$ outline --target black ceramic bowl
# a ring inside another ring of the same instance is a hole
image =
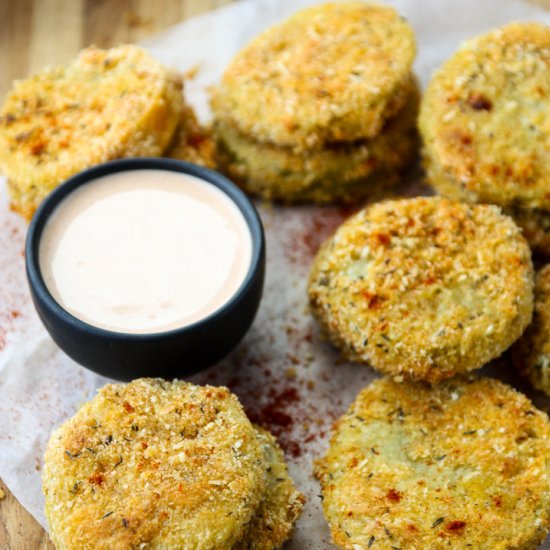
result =
[[[185,162],[159,158],[135,158],[115,161],[93,167],[74,176],[55,189],[43,202],[30,223],[26,240],[26,272],[35,307],[45,327],[60,348],[80,364],[100,374],[117,379],[128,380],[144,376],[179,378],[190,375],[212,365],[228,354],[241,340],[249,328],[256,314],[262,295],[265,266],[265,243],[262,225],[254,206],[241,190],[217,172]],[[61,307],[48,290],[41,274],[39,262],[39,246],[44,227],[53,211],[64,198],[79,187],[99,177],[122,171],[140,169],[162,169],[189,174],[210,182],[231,198],[241,211],[250,230],[252,241],[252,260],[245,280],[232,298],[216,311],[198,322],[170,331],[148,334],[130,334],[106,330],[89,324],[77,318]]]

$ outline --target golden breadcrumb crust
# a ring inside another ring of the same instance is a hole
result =
[[[266,468],[265,455],[256,433],[235,396],[227,388],[203,387],[180,381],[168,382],[157,379],[138,379],[126,385],[107,385],[71,419],[52,434],[45,456],[43,487],[46,498],[46,513],[52,538],[58,550],[115,549],[150,548],[168,550],[230,549],[245,533],[248,525],[255,515],[266,487]]]
[[[257,426],[258,437],[264,450],[267,467],[267,489],[257,514],[250,524],[243,539],[235,545],[233,550],[274,550],[280,548],[290,537],[295,523],[302,511],[305,499],[303,495],[297,491],[288,473],[284,455],[275,438],[267,431]]]
[[[421,197],[377,203],[361,211],[346,221],[323,245],[315,258],[309,282],[309,295],[312,311],[332,339],[349,359],[368,363],[384,373],[435,382],[480,367],[506,350],[521,334],[530,321],[533,308],[533,271],[530,250],[518,227],[495,206],[465,204],[437,197]]]
[[[330,3],[307,8],[263,32],[237,55],[225,72],[220,87],[213,92],[212,105],[215,116],[256,140],[306,149],[334,141],[362,139],[377,135],[386,119],[396,113],[406,101],[405,93],[416,49],[413,31],[408,24],[393,8],[352,1],[340,3]]]
[[[320,149],[296,152],[292,148],[257,142],[240,133],[233,126],[219,120],[215,125],[214,134],[219,143],[219,157],[222,168],[248,192],[265,198],[291,202],[313,201],[318,203],[341,202],[353,202],[398,182],[401,174],[416,157],[418,142],[416,128],[416,119],[418,111],[419,93],[416,82],[411,81],[407,102],[402,110],[386,122],[380,133],[371,139],[337,144]]]
[[[45,196],[61,182],[78,172],[95,164],[122,157],[160,156],[171,140],[179,120],[183,102],[181,79],[137,46],[123,45],[110,50],[103,50],[93,47],[83,50],[75,60],[67,65],[46,70],[26,80],[16,82],[0,110],[0,166],[7,177],[12,208],[29,219]]]
[[[180,122],[173,139],[163,156],[194,163],[212,169],[216,169],[216,145],[209,128],[203,127],[199,122],[191,106],[184,104],[182,110]]]
[[[535,293],[535,301],[533,321],[512,349],[512,354],[513,361],[522,374],[528,378],[534,387],[550,395],[550,265],[546,265],[536,274]]]
[[[425,146],[424,153],[429,180],[438,192],[452,198],[459,198],[473,202],[488,202],[503,206],[550,209],[550,118],[548,114],[548,98],[550,94],[550,28],[540,23],[512,23],[466,42],[436,73],[429,85],[422,101],[419,125]]]
[[[525,237],[533,251],[545,255],[550,255],[550,210],[517,206],[506,206],[502,208],[506,214],[511,216],[519,227],[521,228]],[[423,163],[428,175],[428,180],[437,190],[439,194],[446,197],[462,201],[475,203],[476,201],[462,187],[457,185],[442,168],[428,157],[424,156]]]
[[[434,387],[421,383],[397,383],[389,378],[375,381],[361,392],[346,414],[336,422],[328,453],[316,464],[316,474],[322,485],[323,508],[336,545],[345,550],[390,549],[425,550],[474,548],[480,550],[534,549],[543,541],[550,529],[550,426],[547,415],[537,410],[527,398],[510,387],[494,379],[457,377]]]

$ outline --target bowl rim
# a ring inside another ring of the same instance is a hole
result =
[[[82,332],[86,332],[94,336],[120,342],[153,342],[201,330],[214,321],[223,317],[237,306],[242,297],[252,290],[258,273],[262,269],[265,253],[265,237],[262,222],[254,205],[241,189],[220,173],[205,167],[181,160],[156,157],[141,157],[137,158],[120,159],[96,165],[72,176],[63,182],[47,195],[35,213],[28,227],[25,244],[25,265],[28,284],[44,306],[55,316]],[[252,250],[249,268],[241,284],[229,300],[205,317],[187,325],[164,331],[149,333],[133,333],[111,330],[96,326],[75,316],[58,303],[49,290],[43,278],[40,267],[39,256],[40,241],[45,227],[50,217],[66,197],[81,186],[101,177],[115,173],[142,170],[166,170],[190,175],[206,181],[220,190],[234,202],[245,220],[251,236]]]

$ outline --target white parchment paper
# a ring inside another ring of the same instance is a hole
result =
[[[291,473],[309,501],[288,548],[295,550],[331,548],[330,537],[320,509],[319,488],[312,476],[312,462],[326,447],[330,424],[343,412],[359,390],[376,375],[370,368],[342,363],[333,349],[317,337],[314,324],[307,313],[305,288],[309,264],[318,245],[350,213],[338,208],[280,208],[259,206],[267,237],[267,276],[264,297],[255,323],[239,348],[219,365],[192,378],[194,382],[229,385],[239,396],[253,419],[263,420],[279,437],[287,453]],[[25,280],[23,252],[26,224],[9,210],[5,181],[0,177],[0,476],[23,505],[45,526],[40,478],[44,448],[53,428],[72,415],[82,402],[93,397],[97,389],[109,381],[80,367],[60,351],[46,333],[33,309]],[[240,47],[261,30],[303,6],[317,3],[310,0],[244,0],[179,24],[146,43],[146,47],[160,59],[184,71],[198,67],[198,75],[187,84],[186,95],[204,121],[209,118],[207,88],[217,82],[224,68]],[[455,50],[462,40],[512,20],[540,20],[550,24],[550,14],[530,4],[512,0],[394,0],[389,2],[409,19],[417,35],[419,51],[415,69],[424,85],[436,67]],[[490,371],[525,389],[505,365]],[[537,404],[548,411],[548,401],[536,395]],[[408,195],[419,191],[415,185],[404,188]],[[550,550],[550,541],[542,547]]]

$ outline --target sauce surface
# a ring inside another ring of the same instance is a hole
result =
[[[47,287],[57,302],[75,316],[95,326],[113,331],[131,333],[155,333],[186,326],[207,316],[218,309],[232,297],[243,282],[250,267],[252,248],[250,231],[242,214],[233,201],[215,186],[201,179],[181,173],[162,170],[133,170],[104,176],[81,186],[60,203],[46,224],[40,242],[39,259],[41,271]]]

